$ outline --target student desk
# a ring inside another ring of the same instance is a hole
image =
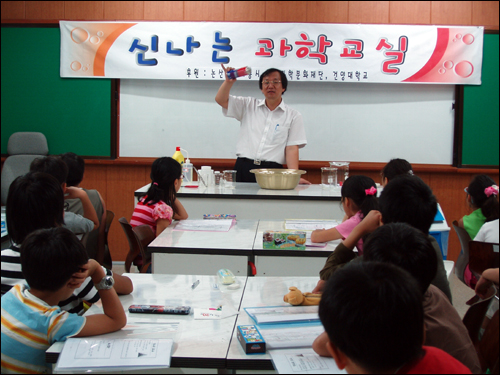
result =
[[[269,306],[291,306],[283,300],[283,296],[289,292],[289,287],[295,286],[300,290],[304,292],[311,291],[316,285],[318,281],[318,277],[248,277],[240,309],[240,313],[236,322],[236,326],[243,325],[254,325],[255,323],[242,308],[248,307]],[[258,354],[246,355],[237,338],[237,331],[235,327],[227,356],[227,369],[236,370],[273,370],[270,354]]]
[[[106,338],[172,338],[174,343],[170,367],[202,368],[213,368],[222,369],[226,367],[226,358],[236,320],[237,315],[232,316],[218,320],[194,320],[193,315],[129,314],[128,307],[133,304],[186,305],[196,308],[207,308],[222,305],[228,310],[236,312],[239,308],[245,287],[247,277],[236,277],[241,286],[238,290],[230,290],[219,283],[219,290],[212,289],[216,276],[174,275],[142,274],[123,274],[133,280],[134,290],[130,295],[119,296],[120,300],[126,312],[128,321],[127,326],[122,330],[105,335]],[[55,363],[63,347],[63,343],[56,343],[49,348],[46,353],[46,360],[50,363]],[[131,317],[135,321],[142,319],[160,323],[137,328],[132,328]],[[90,308],[85,315],[102,313],[102,305],[100,301]],[[179,322],[179,328],[175,331],[169,331],[162,328],[162,323]],[[195,289],[190,288],[197,279],[201,281]]]
[[[319,248],[309,247],[305,250],[273,250],[263,249],[263,232],[267,230],[285,230],[284,221],[242,220],[238,219],[236,224],[227,232],[175,231],[173,226],[166,229],[148,246],[148,251],[152,252],[153,273],[182,274],[202,274],[215,275],[220,268],[228,268],[236,275],[247,275],[247,265],[249,261],[255,264],[257,271],[257,275],[270,276],[317,276],[325,263],[327,257],[335,248],[340,241],[329,242],[325,248]]]
[[[181,187],[177,195],[192,219],[202,219],[204,214],[235,214],[238,219],[264,219],[273,220],[296,219],[335,219],[341,221],[344,215],[340,202],[340,188],[330,189],[324,189],[319,185],[299,185],[293,190],[275,190],[261,189],[257,183],[235,183],[235,188],[226,188],[219,186],[204,187],[202,183],[198,188],[191,188]],[[150,183],[134,192],[135,205],[139,197],[145,194],[149,188]]]

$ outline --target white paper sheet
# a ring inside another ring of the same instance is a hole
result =
[[[257,324],[268,323],[282,323],[302,321],[310,321],[319,320],[318,311],[318,306],[273,306],[269,307],[257,307],[243,308],[247,313]]]
[[[319,229],[329,229],[339,225],[339,222],[335,220],[308,220],[290,219],[285,220],[285,230],[296,230],[311,231]]]
[[[69,338],[65,343],[56,366],[56,370],[83,369],[87,369],[101,367],[110,368],[126,368],[131,369],[135,367],[169,367],[173,343],[173,339],[105,339],[88,337],[90,338]]]
[[[314,352],[312,348],[305,348],[301,349],[291,349],[269,350],[268,353],[271,357],[276,371],[280,374],[346,374],[346,370],[339,370],[333,358],[321,357]]]
[[[315,325],[299,325],[301,326],[283,324],[283,328],[266,328],[264,324],[258,327],[261,334],[266,342],[266,349],[298,348],[302,347],[306,348],[310,348],[317,337],[325,331],[321,324]]]
[[[235,221],[234,219],[214,220],[183,220],[177,223],[173,231],[199,231],[222,232],[226,232],[230,230]]]

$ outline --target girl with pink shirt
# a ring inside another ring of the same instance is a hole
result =
[[[163,157],[155,160],[152,166],[150,177],[152,181],[150,187],[145,196],[140,199],[134,210],[130,223],[133,227],[144,224],[149,225],[157,237],[165,229],[170,225],[173,219],[180,220],[188,219],[188,215],[182,204],[176,197],[176,193],[180,189],[182,182],[182,169],[180,164],[175,160],[170,157]]]
[[[311,242],[325,242],[340,239],[345,239],[349,234],[363,219],[371,210],[378,210],[377,188],[375,183],[371,178],[360,175],[349,177],[344,183],[341,189],[341,201],[345,215],[342,223],[335,227],[327,230],[322,229],[313,231],[311,237]],[[361,238],[356,245],[360,256],[363,251],[363,240]]]

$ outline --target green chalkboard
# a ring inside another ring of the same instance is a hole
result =
[[[20,131],[35,131],[42,132],[48,138],[49,154],[57,154],[71,151],[83,156],[112,157],[111,90],[111,79],[76,79],[60,78],[59,70],[60,62],[60,31],[58,27],[2,27],[1,36],[1,154],[6,155],[8,139],[12,133]]]
[[[499,129],[500,125],[499,120],[499,33],[494,34],[484,34],[484,44],[482,74],[482,84],[478,86],[464,86],[463,102],[462,151],[462,155],[461,166],[491,166],[498,167],[499,163]]]

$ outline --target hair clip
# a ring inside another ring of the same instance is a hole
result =
[[[158,183],[157,182],[153,182],[153,186],[154,185],[158,186]]]
[[[373,186],[369,189],[365,189],[365,193],[367,196],[370,195],[375,195],[377,193],[377,189]]]
[[[489,187],[487,187],[484,191],[485,195],[488,197],[492,196],[490,195],[498,196],[499,189],[497,185],[493,185]]]

